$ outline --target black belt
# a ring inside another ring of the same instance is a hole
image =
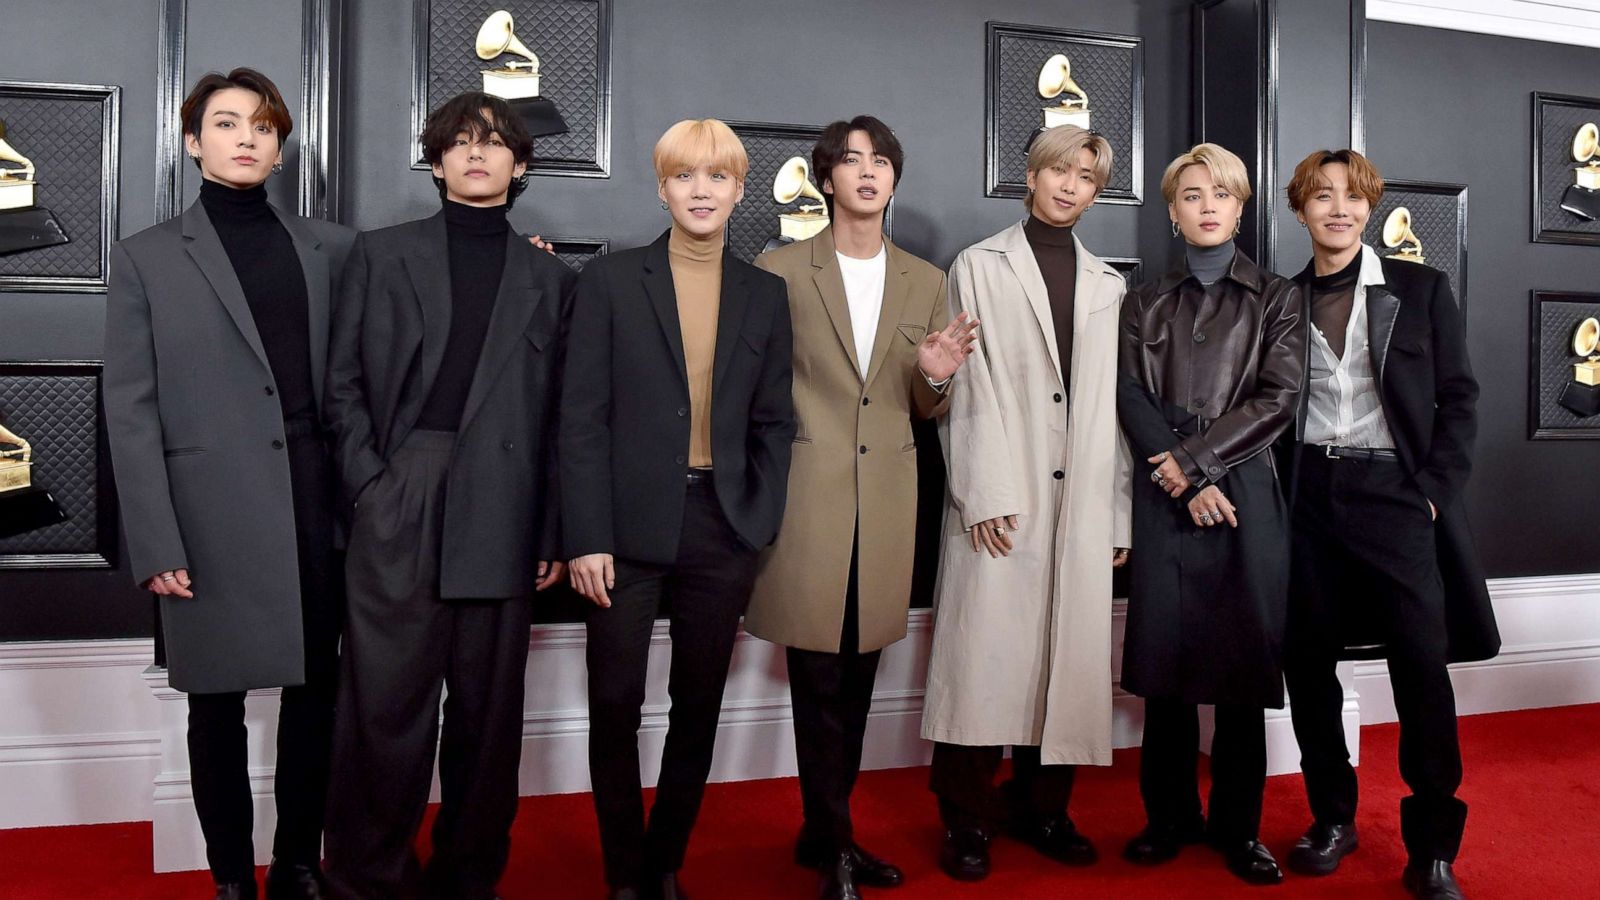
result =
[[[686,474],[686,483],[692,485],[711,484],[713,472],[712,468],[689,468]]]
[[[1400,462],[1400,458],[1396,450],[1381,448],[1358,448],[1329,445],[1314,445],[1316,450],[1320,450],[1322,455],[1329,459],[1350,459],[1368,461]]]

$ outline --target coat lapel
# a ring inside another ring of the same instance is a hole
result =
[[[451,316],[451,289],[449,280],[448,239],[443,211],[420,222],[416,241],[403,258],[422,315],[423,323],[419,386],[424,397],[430,391],[442,361],[449,332]]]
[[[897,248],[885,238],[886,250],[886,267],[882,301],[871,357],[870,366],[862,383],[870,386],[883,366],[893,340],[899,330],[898,325],[908,297],[909,289],[908,267],[904,258]]]
[[[736,345],[740,338],[740,333],[748,306],[745,284],[744,264],[724,249],[720,290],[712,381],[713,402],[718,390],[722,384]]]
[[[685,354],[667,246],[670,231],[659,237],[647,250],[642,278],[645,291],[655,311],[665,338],[672,351],[682,385],[688,387]],[[723,274],[726,282],[726,267]]]
[[[1049,304],[1047,289],[1035,257],[1027,242],[1022,222],[1003,233],[1002,249],[1008,264],[1021,285],[1048,349],[1057,383],[1061,382],[1059,350],[1054,333],[1053,316]],[[1082,291],[1082,287],[1075,287],[1075,301],[1077,291]],[[1082,263],[1080,259],[1080,275]]]
[[[331,312],[330,284],[328,259],[321,251],[321,242],[298,216],[288,214],[274,207],[273,210],[290,236],[303,271],[308,301],[308,322],[311,356],[310,364],[316,404],[321,409],[325,366],[328,349],[329,327]]]
[[[512,350],[521,342],[530,318],[541,302],[543,295],[534,285],[530,254],[543,251],[534,250],[514,229],[507,234],[506,260],[484,342],[464,406],[459,429],[464,431],[481,405]]]
[[[1400,298],[1381,285],[1373,284],[1366,287],[1366,308],[1368,330],[1369,350],[1377,383],[1382,386],[1387,356],[1400,305]]]
[[[836,251],[829,226],[811,240],[812,248],[813,282],[817,289],[836,334],[851,362],[853,368],[859,377],[863,370],[858,358],[855,339]]]
[[[270,372],[270,366],[257,328],[237,276],[223,246],[201,202],[197,200],[182,214],[182,227],[186,250],[212,287],[218,298],[233,320],[247,343],[265,368]]]

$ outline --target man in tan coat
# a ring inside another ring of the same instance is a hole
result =
[[[905,636],[914,554],[918,472],[911,420],[940,416],[949,405],[944,390],[972,347],[974,323],[962,318],[948,328],[944,273],[884,239],[882,216],[901,174],[902,151],[893,133],[876,118],[861,116],[827,126],[812,152],[813,170],[830,208],[833,223],[815,238],[763,254],[755,264],[786,279],[794,332],[794,399],[798,423],[785,517],[776,542],[763,556],[744,627],[754,635],[786,646],[805,822],[795,851],[798,864],[822,870],[821,898],[858,898],[858,886],[891,887],[903,880],[899,869],[861,850],[853,838],[848,799],[859,771],[865,727],[881,649]]]
[[[1111,569],[1124,563],[1130,542],[1131,460],[1116,418],[1118,319],[1125,284],[1121,274],[1085,250],[1071,228],[1096,198],[1111,169],[1112,151],[1103,136],[1072,126],[1058,126],[1036,136],[1028,158],[1028,218],[960,253],[950,272],[951,309],[971,313],[985,323],[972,359],[955,377],[945,439],[949,492],[922,735],[935,742],[931,780],[946,828],[940,866],[953,878],[978,881],[989,873],[988,839],[1002,827],[1059,862],[1083,866],[1096,860],[1096,851],[1066,816],[1076,764],[1111,764]],[[1015,780],[997,791],[993,780],[1007,745],[1012,746]]]

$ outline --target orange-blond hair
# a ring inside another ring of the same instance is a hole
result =
[[[1360,153],[1351,149],[1329,150],[1325,149],[1312,152],[1296,166],[1292,177],[1285,189],[1289,207],[1295,212],[1300,212],[1311,198],[1326,182],[1321,171],[1324,166],[1336,163],[1346,165],[1350,189],[1376,207],[1384,192],[1384,181],[1376,167]]]
[[[712,118],[682,120],[670,127],[657,142],[652,155],[654,170],[660,183],[676,172],[703,165],[713,171],[725,171],[740,182],[744,182],[749,166],[748,155],[739,138],[725,122]]]

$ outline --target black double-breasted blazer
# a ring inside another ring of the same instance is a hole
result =
[[[447,479],[440,577],[440,595],[447,599],[511,597],[531,593],[538,561],[562,558],[554,453],[564,338],[577,282],[574,271],[510,230],[500,286],[465,405]],[[352,249],[333,319],[325,403],[346,502],[352,505],[414,427],[441,367],[449,334],[452,305],[446,226],[443,213],[360,235]]]
[[[601,552],[640,562],[667,565],[676,560],[685,503],[685,476],[690,439],[689,392],[681,327],[667,246],[668,233],[649,245],[603,256],[586,265],[580,279],[566,360],[560,452],[565,550],[570,558]],[[722,511],[742,542],[757,550],[774,540],[783,514],[796,425],[792,394],[792,329],[784,280],[724,252],[711,395],[713,480]]]

